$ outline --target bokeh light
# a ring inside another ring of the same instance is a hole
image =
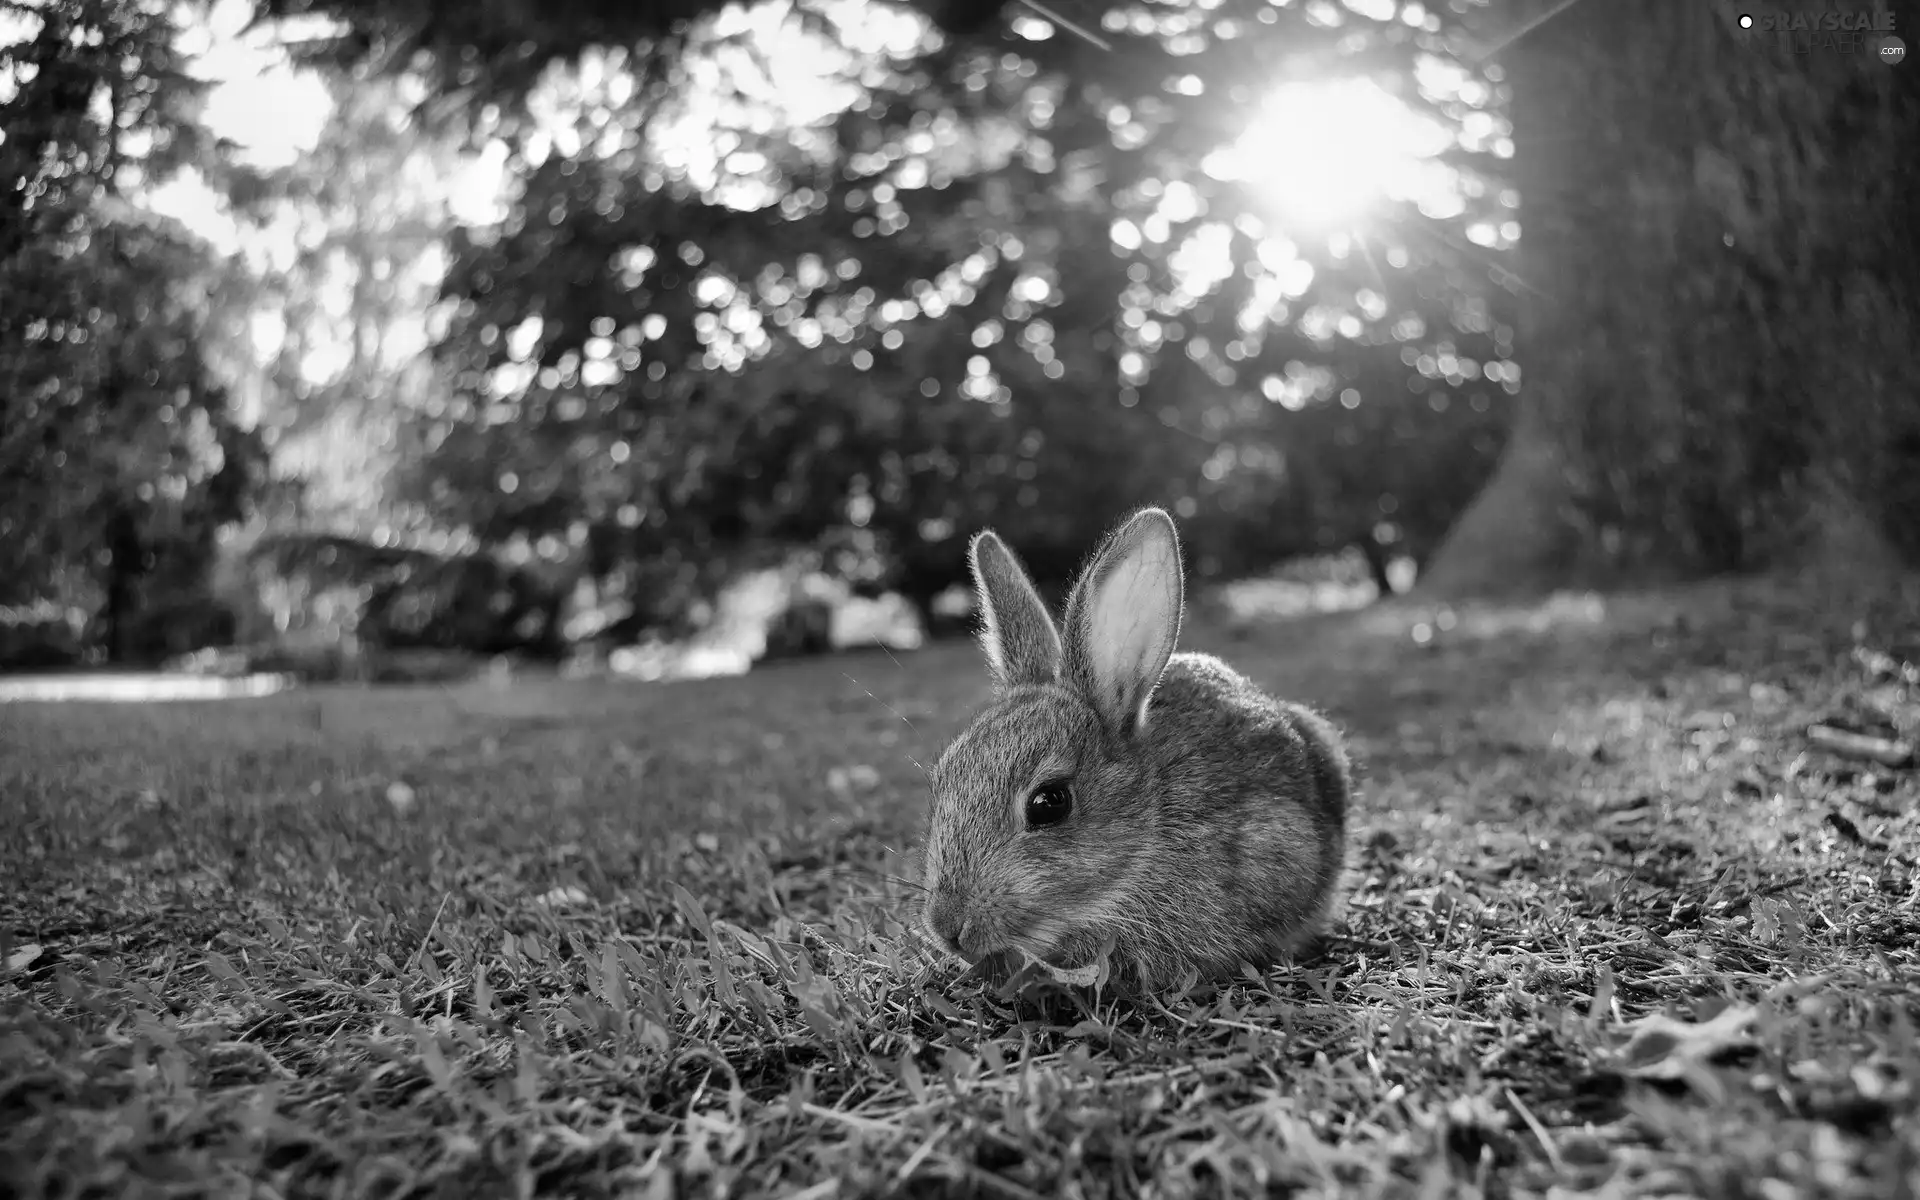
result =
[[[1202,169],[1216,180],[1238,182],[1250,187],[1283,225],[1301,230],[1322,231],[1354,225],[1385,201],[1413,202],[1425,208],[1437,201],[1443,206],[1455,183],[1452,171],[1434,158],[1451,144],[1454,135],[1445,127],[1366,78],[1287,83],[1270,93],[1240,139],[1205,158]]]

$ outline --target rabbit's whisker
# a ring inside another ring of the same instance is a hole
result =
[[[918,731],[911,721],[885,701],[881,699],[849,673],[843,671],[842,674],[865,694],[905,724],[916,738],[920,737]]]
[[[824,868],[815,873],[831,878],[854,876],[904,887],[919,892],[924,892],[928,890],[923,883],[904,877],[855,863],[843,863]]]

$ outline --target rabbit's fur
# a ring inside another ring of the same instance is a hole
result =
[[[942,946],[972,960],[1003,951],[1024,952],[1061,971],[1097,967],[1120,983],[1160,991],[1192,973],[1213,978],[1274,963],[1317,933],[1331,909],[1342,866],[1351,773],[1339,735],[1327,721],[1304,708],[1273,699],[1214,656],[1175,652],[1184,592],[1176,527],[1163,510],[1140,510],[1108,535],[1069,594],[1061,633],[1013,552],[990,530],[976,535],[969,553],[983,617],[981,639],[996,685],[996,701],[944,751],[932,772],[933,808],[926,854],[925,928]],[[1026,803],[1036,789],[1070,780],[1071,804],[1063,821],[1034,826]]]

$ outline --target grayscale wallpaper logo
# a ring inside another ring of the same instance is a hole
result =
[[[1789,11],[1743,13],[1737,18],[1741,30],[1773,35],[1784,39],[1795,54],[1836,54],[1870,57],[1889,67],[1905,61],[1906,44],[1895,32],[1895,18],[1891,12],[1833,12],[1809,13]]]

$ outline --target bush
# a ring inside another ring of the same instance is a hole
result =
[[[0,606],[0,671],[32,671],[64,668],[78,665],[85,658],[85,646],[80,629],[69,614],[48,603],[14,607]]]
[[[563,649],[561,611],[565,590],[527,567],[503,563],[488,554],[443,555],[417,548],[381,546],[355,538],[326,534],[295,534],[262,539],[250,553],[250,575],[268,608],[279,610],[277,641],[298,630],[321,643],[355,637],[371,649],[458,652],[486,655],[518,653],[557,659]]]
[[[775,617],[767,630],[763,659],[770,660],[828,653],[833,648],[831,635],[833,610],[826,601],[809,597],[800,597]]]

